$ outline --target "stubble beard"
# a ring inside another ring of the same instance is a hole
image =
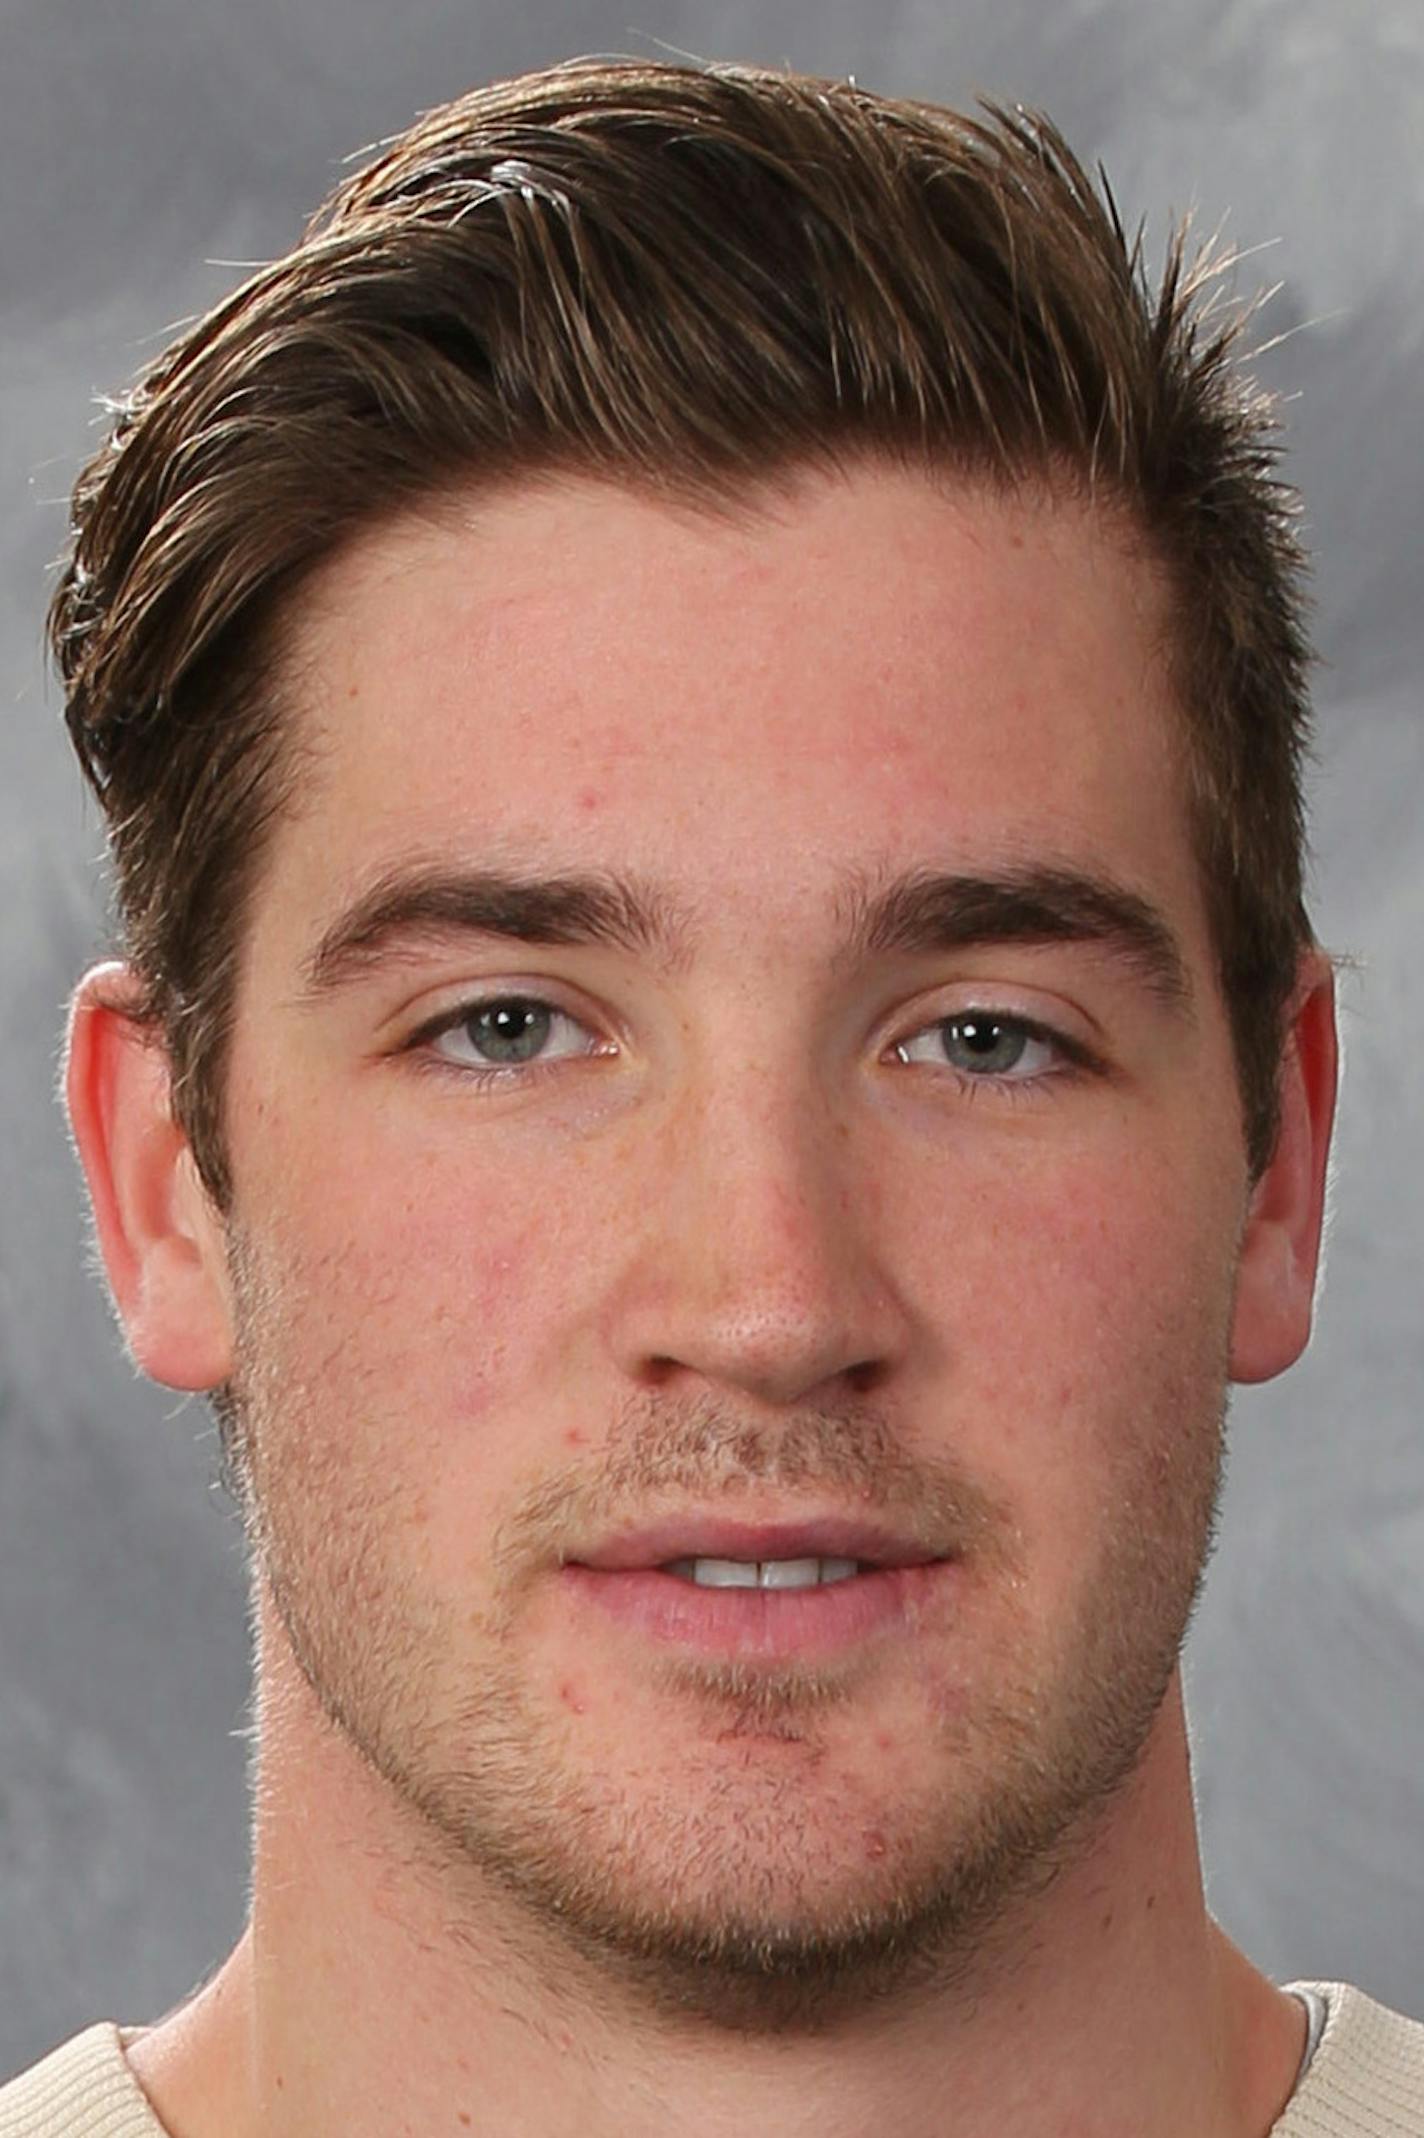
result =
[[[240,1372],[219,1399],[228,1474],[247,1524],[255,1580],[268,1593],[294,1660],[325,1716],[410,1817],[415,1857],[501,1909],[532,1954],[559,1948],[658,2012],[750,2034],[813,2032],[984,1975],[1015,1918],[1090,1842],[1138,1765],[1171,1680],[1209,1553],[1220,1484],[1224,1383],[1192,1388],[1193,1416],[1157,1420],[1113,1482],[1113,1533],[1051,1660],[1028,1670],[1008,1651],[994,1689],[924,1744],[924,1784],[912,1821],[873,1801],[857,1781],[808,1783],[823,1734],[852,1708],[857,1671],[672,1660],[661,1671],[670,1711],[687,1714],[689,1742],[714,1723],[720,1740],[745,1736],[750,1756],[677,1799],[632,1749],[623,1773],[590,1772],[567,1759],[561,1721],[542,1706],[521,1663],[514,1579],[471,1643],[469,1623],[391,1562],[391,1504],[356,1486],[340,1453],[327,1460],[264,1367],[267,1333],[255,1291],[238,1283]],[[969,1553],[1000,1554],[1008,1589],[1015,1543],[1006,1517],[958,1472],[908,1461],[887,1421],[867,1411],[815,1414],[768,1432],[707,1401],[639,1407],[622,1421],[601,1474],[542,1491],[503,1528],[497,1549],[514,1573],[575,1503],[637,1510],[657,1487],[724,1498],[742,1485],[837,1488],[879,1505],[932,1504]],[[881,1852],[836,1865],[837,1843],[880,1828]],[[778,1736],[790,1750],[784,1766],[764,1754]]]

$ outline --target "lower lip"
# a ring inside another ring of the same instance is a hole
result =
[[[597,1607],[624,1624],[659,1641],[704,1652],[767,1659],[832,1652],[912,1623],[953,1572],[952,1562],[938,1561],[923,1565],[876,1569],[839,1581],[798,1589],[704,1587],[657,1569],[602,1570],[568,1563],[561,1574],[578,1603]]]

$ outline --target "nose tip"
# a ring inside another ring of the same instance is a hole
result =
[[[862,1398],[878,1392],[890,1370],[886,1356],[868,1354],[841,1362],[848,1345],[833,1328],[815,1329],[805,1324],[780,1326],[774,1319],[729,1316],[719,1327],[709,1326],[682,1344],[680,1351],[651,1352],[634,1371],[645,1386],[662,1389],[688,1378],[729,1388],[769,1406],[783,1407],[838,1393]]]
[[[698,1164],[684,1178],[667,1220],[648,1238],[620,1288],[615,1339],[623,1372],[644,1389],[699,1384],[773,1406],[865,1396],[881,1390],[903,1348],[906,1322],[898,1300],[825,1154],[800,1162],[795,1177],[788,1177],[783,1148],[780,1174],[766,1161],[736,1169]]]

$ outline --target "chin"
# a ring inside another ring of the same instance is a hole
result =
[[[617,1804],[569,1787],[545,1803],[546,1820],[499,1833],[484,1819],[447,1835],[513,1907],[502,1911],[537,1940],[579,1954],[605,1982],[618,1981],[647,2008],[749,2035],[814,2032],[933,1984],[940,1992],[961,1973],[981,1969],[995,1924],[1002,1924],[1015,1901],[1043,1888],[1070,1852],[1081,1820],[1056,1806],[995,1803],[992,1815],[958,1804],[916,1807],[867,1803],[858,1792],[809,1781],[800,1760],[777,1776],[724,1774],[669,1800]]]
[[[621,1743],[585,1738],[568,1718],[532,1714],[528,1679],[486,1683],[446,1742],[454,1756],[436,1768],[383,1759],[381,1770],[457,1885],[473,1874],[478,1919],[543,1972],[561,1954],[648,2009],[745,2035],[816,2032],[972,1973],[979,1978],[1002,1927],[1082,1847],[1140,1754],[1155,1702],[1107,1741],[1078,1745],[1079,1758],[1043,1757],[1041,1704],[1023,1688],[967,1724],[901,1720],[898,1736],[918,1735],[916,1786],[886,1766],[860,1700],[837,1678],[727,1669],[697,1671],[696,1700],[682,1704],[688,1726],[670,1746],[666,1708],[642,1758],[629,1753],[648,1714],[630,1713]]]

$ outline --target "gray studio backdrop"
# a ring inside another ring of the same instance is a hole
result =
[[[1225,1530],[1191,1654],[1190,1687],[1211,1898],[1228,1927],[1272,1971],[1351,1975],[1379,1997],[1424,2010],[1424,1328],[1418,1284],[1424,1241],[1424,1003],[1415,975],[1424,922],[1420,528],[1424,11],[1417,0],[585,0],[509,5],[460,0],[5,0],[0,10],[0,885],[3,1233],[0,1237],[0,2071],[95,2016],[153,2016],[212,1965],[238,1929],[243,1905],[246,1657],[240,1553],[232,1520],[211,1482],[214,1440],[204,1410],[137,1383],[123,1361],[86,1258],[80,1198],[51,1095],[64,991],[105,935],[96,832],[61,740],[58,695],[43,673],[39,623],[69,484],[94,432],[94,402],[251,262],[284,246],[351,152],[469,82],[589,50],[784,61],[887,89],[964,99],[978,90],[1045,105],[1153,228],[1187,205],[1259,252],[1248,273],[1281,286],[1261,333],[1285,336],[1259,368],[1289,398],[1290,451],[1318,556],[1321,752],[1315,780],[1318,924],[1356,962],[1344,988],[1349,1069],[1326,1297],[1315,1349],[1288,1381],[1238,1399]]]

